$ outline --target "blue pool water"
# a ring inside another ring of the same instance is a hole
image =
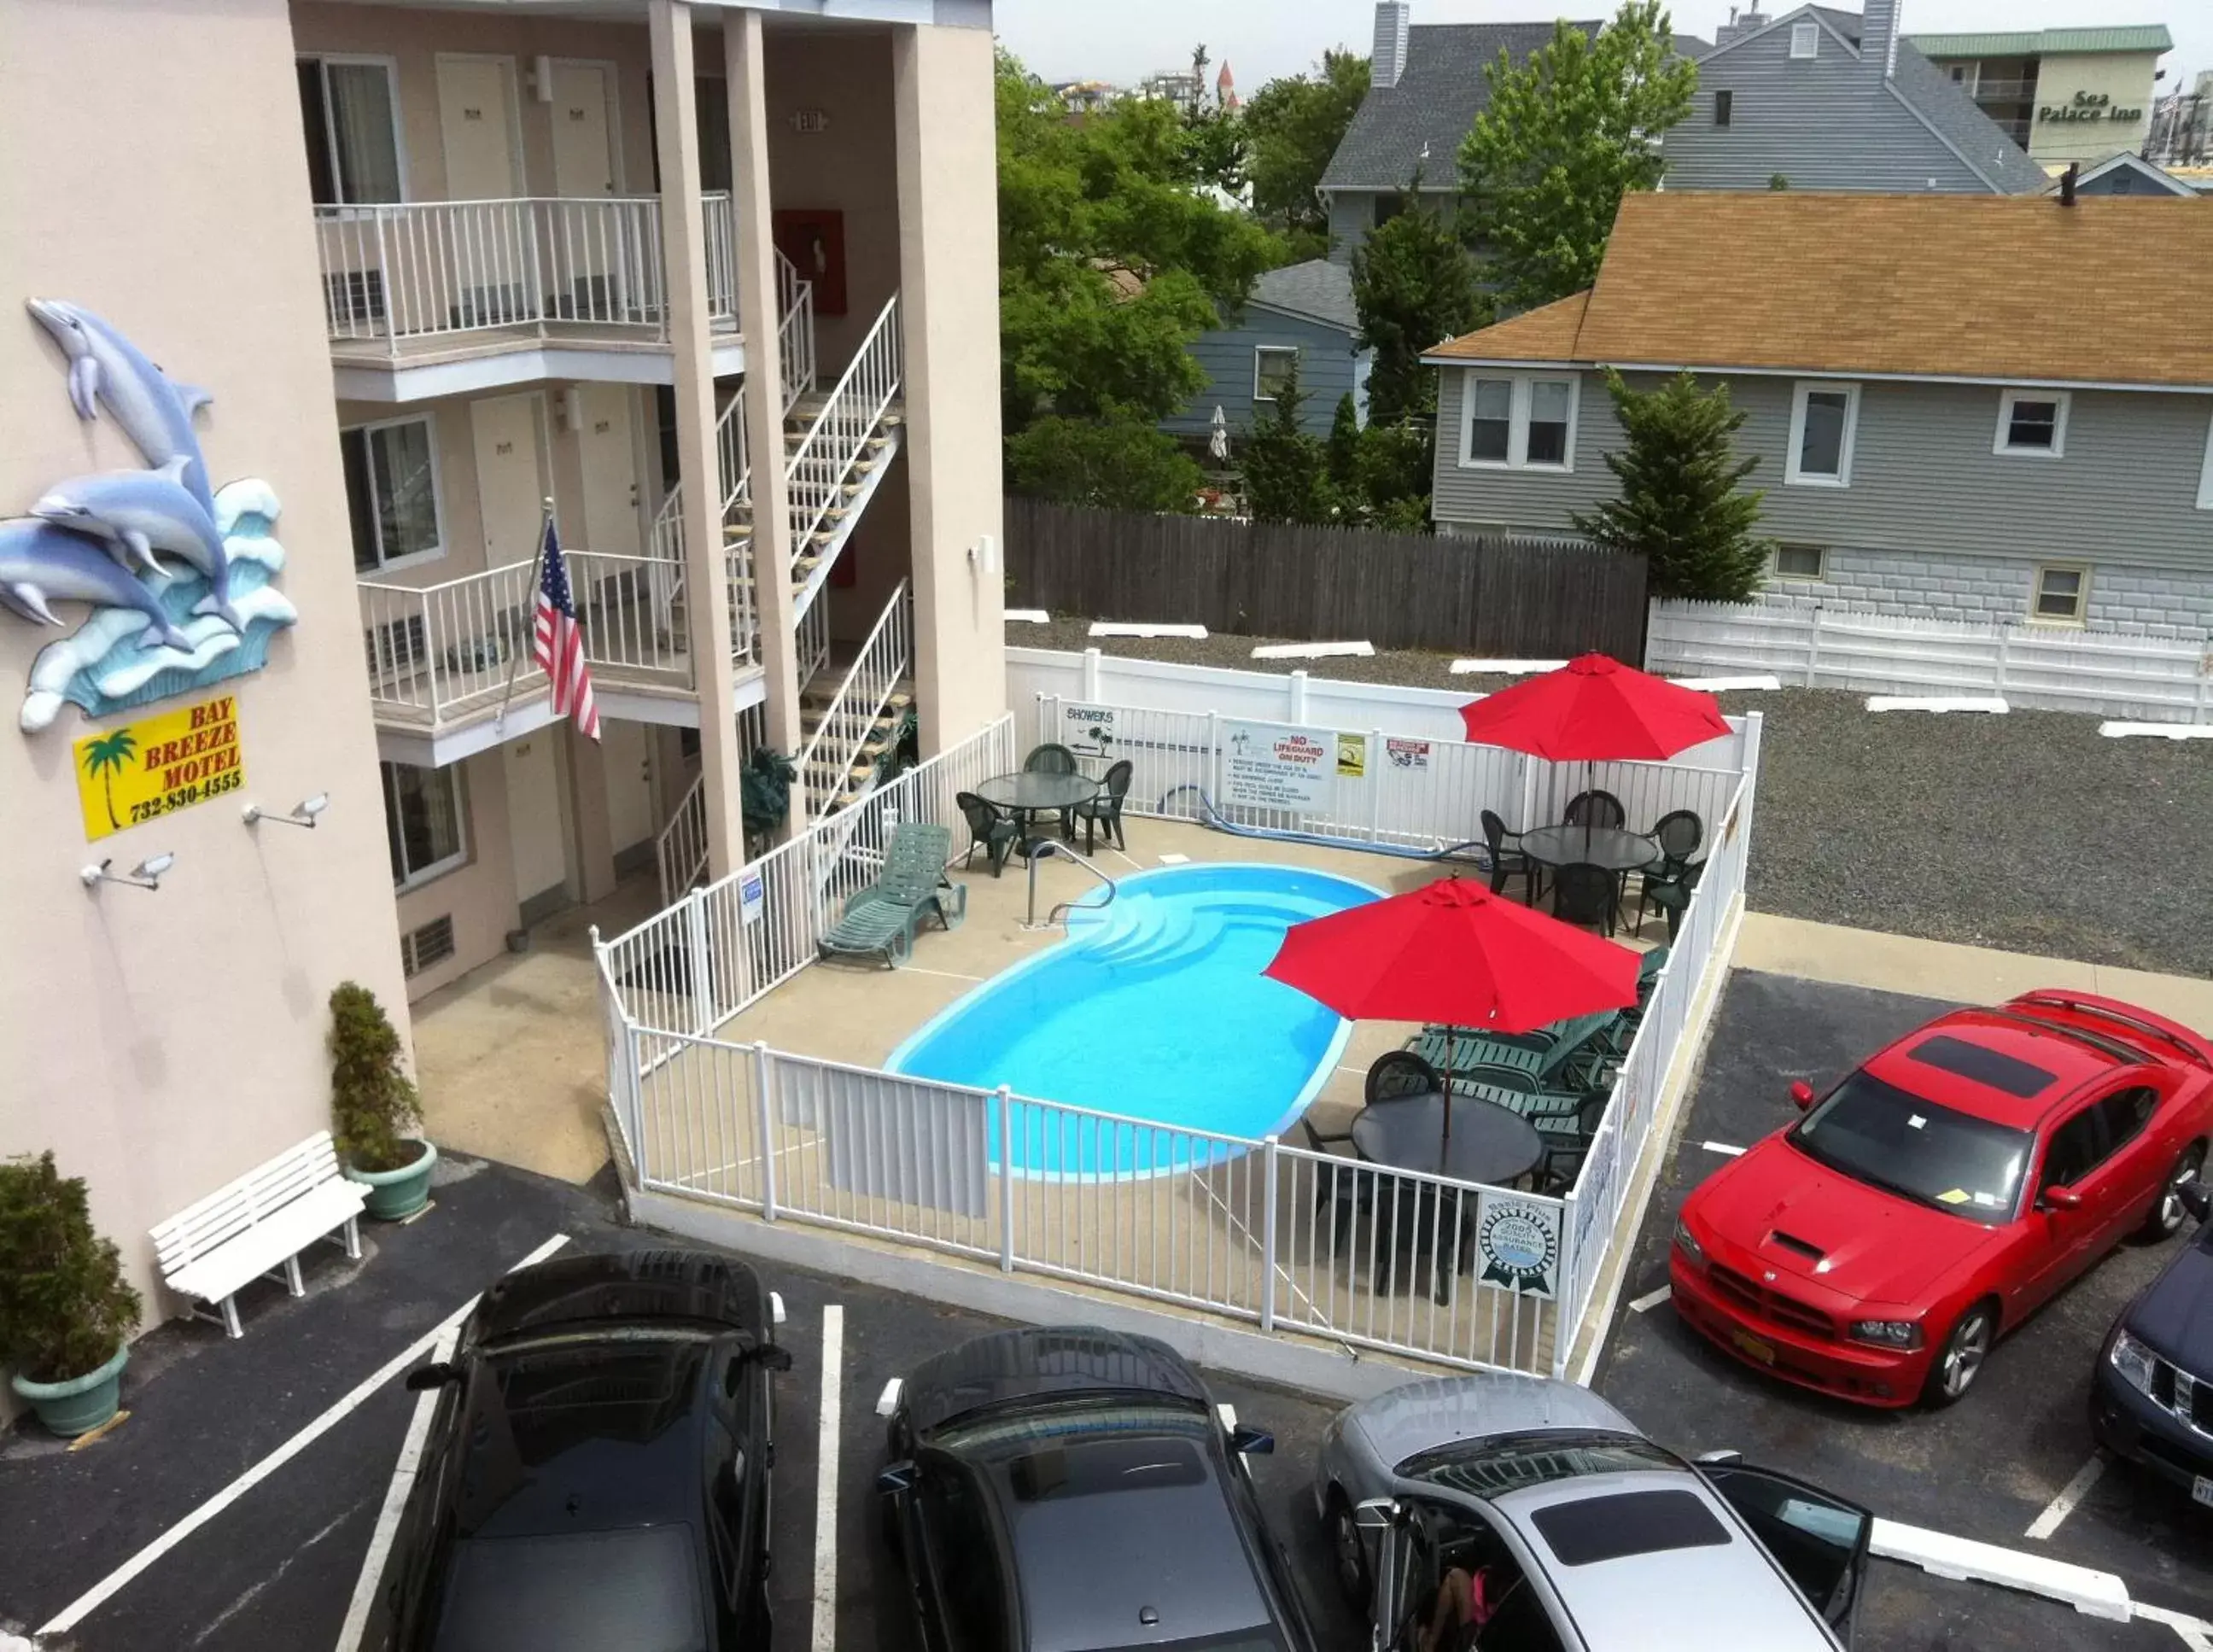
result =
[[[885,1065],[892,1071],[1070,1105],[1191,1129],[1255,1138],[1285,1127],[1302,1113],[1337,1063],[1350,1026],[1327,1008],[1263,974],[1289,924],[1379,899],[1379,891],[1345,878],[1280,866],[1230,864],[1166,868],[1121,879],[1112,903],[1069,914],[1067,940],[968,993],[899,1046]],[[1011,1124],[1013,1165],[1016,1171],[1141,1174],[1183,1167],[1212,1149],[1174,1133],[1047,1115],[1017,1103]],[[990,1125],[994,1163],[1001,1140],[995,1102]]]

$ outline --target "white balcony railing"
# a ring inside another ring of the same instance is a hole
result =
[[[460,340],[468,334],[503,332],[524,335],[668,338],[668,309],[658,198],[524,198],[316,207],[317,230],[329,335],[333,342],[381,345],[396,355],[404,344]],[[705,260],[711,323],[720,328],[736,325],[735,249],[729,197],[704,197]]]
[[[903,357],[899,295],[889,299],[800,442],[790,452],[786,468],[790,543],[795,559],[824,548],[834,534],[832,512],[844,509],[847,487],[857,483],[857,465],[881,432],[884,422],[900,391]],[[828,570],[826,560],[802,594],[799,606],[802,613]]]
[[[389,720],[436,726],[496,704],[512,685],[518,698],[542,688],[546,679],[530,650],[534,613],[531,562],[518,562],[420,588],[372,581],[357,583],[374,708]],[[692,686],[687,640],[673,612],[682,567],[655,558],[577,550],[565,552],[588,665],[607,680],[643,682],[678,687]]]

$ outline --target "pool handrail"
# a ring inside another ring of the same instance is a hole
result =
[[[1062,901],[1051,909],[1043,924],[1039,924],[1035,911],[1037,875],[1039,862],[1057,853],[1094,874],[1107,889],[1106,899],[1087,910],[1099,910],[1113,903],[1117,893],[1115,880],[1100,867],[1067,844],[1051,838],[1033,838],[1027,851],[1027,903],[1024,929],[1052,928],[1066,912],[1082,904],[1079,901]]]

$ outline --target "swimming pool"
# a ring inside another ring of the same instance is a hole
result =
[[[1338,1062],[1350,1026],[1326,1007],[1263,974],[1289,924],[1377,899],[1381,892],[1346,878],[1280,865],[1217,864],[1165,868],[1123,878],[1111,903],[1070,912],[1067,940],[969,992],[905,1041],[885,1064],[891,1071],[1102,1111],[1193,1130],[1256,1138],[1285,1127],[1302,1112]],[[1150,1173],[1187,1167],[1196,1147],[1188,1137],[1070,1121],[1017,1103],[1011,1125],[1013,1167],[1019,1172]],[[994,1163],[1000,1136],[995,1102],[990,1125]]]

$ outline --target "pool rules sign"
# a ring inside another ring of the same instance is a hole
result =
[[[173,710],[76,741],[73,758],[88,841],[95,841],[112,833],[239,790],[245,781],[235,696],[224,696]]]

